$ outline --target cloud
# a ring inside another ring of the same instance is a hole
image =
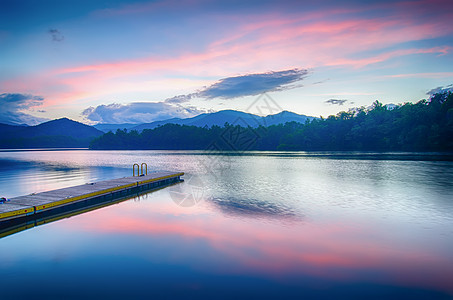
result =
[[[330,100],[326,100],[325,103],[328,103],[334,105],[339,105],[341,106],[347,102],[348,102],[348,100],[342,99],[328,99]]]
[[[447,86],[440,86],[436,88],[432,89],[425,94],[432,96],[435,94],[440,93],[452,92],[453,94],[453,84],[451,84]]]
[[[206,112],[193,107],[183,107],[179,105],[173,105],[163,102],[134,102],[129,104],[116,104],[100,105],[96,107],[90,107],[84,110],[82,114],[85,118],[92,122],[117,124],[122,123],[146,123],[173,118],[185,118],[194,116]]]
[[[166,99],[164,102],[169,103],[177,104],[187,102],[191,100],[193,98],[197,96],[197,93],[191,93],[193,94],[182,95],[178,95],[171,98]]]
[[[256,95],[266,92],[289,89],[295,87],[289,85],[305,78],[308,74],[308,70],[304,69],[299,69],[295,69],[255,74],[250,74],[222,79],[216,83],[197,93],[197,95],[208,99],[217,98],[229,99],[238,97]]]
[[[188,102],[195,97],[210,99],[216,98],[227,99],[260,94],[267,92],[290,89],[296,87],[292,84],[305,78],[309,74],[308,70],[304,70],[295,68],[295,69],[280,71],[275,71],[263,73],[250,74],[239,76],[224,78],[213,84],[197,92],[183,95],[178,95],[164,100],[165,103],[178,104]]]
[[[148,56],[122,55],[117,58],[114,49],[107,50],[114,56],[106,56],[83,63],[74,60],[63,68],[48,71],[48,82],[44,85],[40,84],[45,77],[42,72],[30,79],[27,85],[34,84],[34,89],[46,94],[46,102],[73,101],[79,98],[97,97],[106,93],[124,92],[132,83],[140,89],[151,91],[153,86],[148,83],[151,76],[172,78],[176,75],[187,78],[213,78],[228,77],[252,71],[258,73],[268,70],[284,70],[299,66],[309,66],[316,69],[327,66],[333,67],[347,71],[353,68],[362,68],[372,64],[390,62],[396,58],[415,55],[445,59],[446,53],[451,53],[452,48],[436,41],[430,49],[425,42],[418,44],[414,42],[440,38],[453,33],[453,26],[447,26],[445,19],[449,22],[447,5],[427,15],[422,1],[416,1],[403,7],[385,1],[376,6],[344,4],[327,8],[322,6],[308,13],[294,14],[284,14],[275,10],[267,11],[259,11],[244,18],[225,12],[219,22],[208,28],[202,39],[196,43],[200,47],[192,48],[177,47],[171,43],[162,43],[162,52],[158,51]],[[195,32],[196,28],[189,27],[174,33],[182,44],[191,45],[196,38],[185,31]],[[20,76],[2,84],[10,90],[22,90],[16,87],[24,83],[23,77]],[[48,89],[63,85],[73,92],[70,96],[58,90],[49,95]],[[132,10],[144,12],[140,5]],[[124,84],[118,84],[118,78],[124,78]],[[187,100],[184,98],[174,99],[175,101]],[[205,93],[209,95],[209,88]]]
[[[64,37],[61,32],[57,29],[49,29],[48,32],[51,36],[53,42],[62,42],[64,39]]]
[[[191,117],[206,112],[193,106],[182,106],[181,103],[185,103],[196,97],[201,98],[211,99],[215,98],[228,99],[252,95],[256,95],[267,92],[289,89],[295,87],[293,84],[305,78],[308,74],[308,70],[302,69],[292,69],[288,70],[268,72],[264,73],[250,74],[240,76],[224,78],[200,91],[194,93],[179,95],[166,99],[161,102],[135,102],[128,104],[116,104],[100,105],[96,107],[90,107],[84,110],[81,115],[91,122],[120,124],[121,123],[146,123],[173,118],[184,118]]]
[[[11,108],[19,108],[23,109],[28,108],[35,106],[41,105],[42,103],[43,98],[39,96],[34,96],[29,94],[11,93],[2,93],[4,94],[0,94],[0,97],[2,108],[6,109]]]
[[[249,72],[260,73],[270,70],[287,70],[299,66],[321,69],[336,74],[346,74],[353,68],[365,67],[379,62],[378,68],[392,66],[397,57],[408,57],[401,62],[400,70],[411,69],[403,66],[407,62],[423,62],[424,58],[442,61],[448,58],[452,50],[443,39],[453,34],[452,18],[448,18],[449,1],[440,0],[438,6],[430,5],[429,14],[426,9],[426,1],[405,1],[397,5],[388,1],[378,2],[372,5],[351,2],[331,5],[314,5],[307,9],[305,4],[296,5],[291,1],[271,9],[267,6],[259,5],[259,9],[249,10],[254,6],[249,4],[243,16],[236,14],[243,9],[218,11],[211,16],[203,13],[205,5],[187,2],[196,13],[196,17],[182,9],[178,19],[187,26],[164,26],[173,25],[174,7],[166,1],[150,2],[121,6],[115,14],[110,10],[102,11],[111,17],[102,21],[122,24],[118,17],[124,13],[138,13],[137,25],[119,26],[115,36],[121,37],[125,30],[129,42],[113,48],[114,41],[108,33],[112,26],[104,26],[107,39],[91,39],[101,50],[91,54],[81,42],[70,52],[88,54],[75,57],[69,55],[66,63],[49,62],[43,70],[15,76],[5,76],[6,80],[0,83],[7,91],[32,91],[46,95],[46,104],[68,103],[83,99],[94,99],[105,98],[113,94],[123,94],[139,91],[152,93],[157,89],[169,91],[176,89],[174,85],[149,84],[162,78],[184,78],[195,83],[195,79],[206,81],[212,78],[222,78],[235,76]],[[49,38],[55,34],[63,36],[59,29],[67,30],[57,24],[43,30],[49,29]],[[141,39],[154,34],[165,37],[160,44],[153,44],[151,39]],[[147,52],[133,51],[134,40],[138,45],[151,46]],[[188,98],[180,97],[166,102],[175,104],[187,102]],[[98,19],[89,19],[83,25],[89,30]],[[226,80],[211,88],[217,88],[226,85]],[[208,88],[205,94],[210,95],[215,91]],[[173,17],[161,19],[158,15],[168,15]],[[439,74],[439,78],[447,78],[448,74]],[[193,23],[189,18],[200,20]],[[165,33],[161,32],[160,28],[166,28]],[[201,82],[200,87],[209,85]],[[156,9],[162,4],[162,11]],[[353,72],[362,72],[354,68]],[[297,7],[302,11],[296,12]]]
[[[230,197],[225,198],[208,198],[209,202],[222,212],[228,215],[237,216],[243,218],[264,218],[268,219],[272,218],[293,220],[302,219],[302,216],[296,214],[292,208],[279,206],[263,201],[255,199],[247,199],[247,200]]]
[[[47,120],[47,119],[35,117],[31,115],[24,113],[23,111],[42,104],[43,98],[39,96],[34,96],[29,94],[11,93],[4,93],[0,95],[0,123],[15,125],[25,124],[30,125],[35,125]]]

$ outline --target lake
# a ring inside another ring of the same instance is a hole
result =
[[[184,182],[166,188],[135,196],[115,204],[8,235],[0,239],[0,299],[36,298],[41,299],[134,299],[163,298],[229,299],[271,298],[310,299],[330,298],[339,299],[363,298],[374,299],[447,299],[453,298],[453,161],[451,156],[428,153],[275,152],[209,153],[202,151],[124,151],[54,150],[20,151],[0,151],[0,196],[12,197],[59,188],[132,175],[132,164],[146,162],[149,172],[159,170],[182,171],[186,173]]]

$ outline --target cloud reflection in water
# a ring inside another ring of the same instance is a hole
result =
[[[290,207],[284,206],[280,203],[279,204],[266,202],[267,201],[261,201],[257,199],[241,199],[232,197],[226,198],[218,198],[212,197],[207,200],[214,208],[219,210],[223,213],[230,216],[236,216],[242,218],[279,219],[289,221],[299,221],[303,220],[303,216]]]

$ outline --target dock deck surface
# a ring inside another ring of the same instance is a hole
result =
[[[162,184],[180,181],[180,176],[185,174],[181,172],[175,172],[161,171],[139,176],[134,176],[115,179],[91,183],[43,192],[12,198],[8,201],[0,205],[0,222],[40,213],[41,212],[74,203],[91,199],[105,195],[116,193],[142,187],[151,188]]]

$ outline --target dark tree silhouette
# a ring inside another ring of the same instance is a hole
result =
[[[200,150],[207,149],[214,143],[219,150],[265,150],[348,151],[453,151],[453,96],[451,92],[434,94],[429,100],[422,100],[416,103],[406,103],[389,108],[376,100],[369,109],[361,107],[326,118],[314,119],[303,124],[294,122],[266,127],[261,126],[257,128],[245,128],[238,125],[225,123],[224,127],[215,126],[209,127],[202,127],[168,124],[139,133],[135,131],[119,130],[114,134],[110,132],[93,140],[90,145],[90,149],[196,149]],[[232,144],[230,140],[234,134],[237,142]],[[252,140],[248,143],[247,138]]]

